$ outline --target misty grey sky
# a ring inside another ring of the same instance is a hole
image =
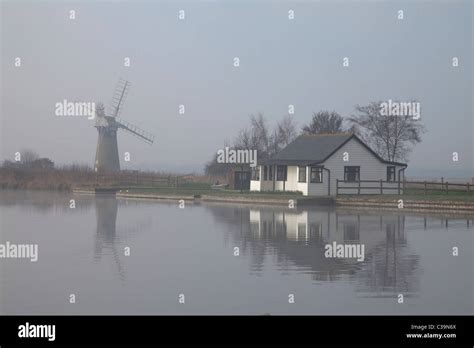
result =
[[[2,71],[0,160],[12,159],[15,152],[28,147],[58,163],[93,163],[97,138],[93,122],[83,117],[57,117],[54,113],[56,104],[64,99],[109,102],[119,76],[128,80],[133,84],[120,117],[156,135],[155,143],[151,146],[119,130],[119,152],[131,152],[132,163],[121,162],[122,168],[138,167],[159,170],[198,171],[227,140],[232,140],[239,129],[247,125],[251,114],[262,112],[272,125],[286,115],[289,103],[295,105],[295,119],[300,127],[311,119],[311,113],[323,109],[334,110],[347,117],[354,111],[354,105],[389,99],[410,100],[414,98],[421,102],[421,117],[427,131],[411,155],[407,175],[426,176],[473,176],[473,14],[473,1],[210,1],[48,2],[3,1],[1,19],[1,67]],[[350,57],[349,69],[342,66],[342,57]],[[179,9],[186,10],[186,20],[178,20]],[[131,68],[123,67],[124,57],[131,57]],[[178,115],[178,104],[185,104],[186,114]],[[456,163],[451,158],[453,151],[459,152],[460,161]],[[22,57],[22,67],[14,67],[15,57]],[[233,57],[240,57],[240,68],[233,67]],[[459,57],[459,67],[452,68],[452,57]],[[76,10],[76,20],[69,20],[69,10]],[[289,9],[295,10],[295,20],[288,20]],[[404,20],[398,20],[396,12],[404,10]]]

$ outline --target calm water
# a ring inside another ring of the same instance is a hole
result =
[[[220,204],[188,204],[181,210],[175,202],[140,201],[50,193],[0,191],[1,222],[0,243],[38,243],[40,257],[35,264],[25,259],[0,259],[0,314],[328,314],[473,314],[473,223],[472,219],[374,212],[362,213],[348,210],[319,208],[291,209]],[[365,245],[365,260],[332,259],[324,257],[324,245],[334,241],[341,243],[357,242]],[[452,246],[459,246],[459,256],[452,256]],[[69,304],[69,294],[76,294],[76,304]],[[185,294],[185,304],[178,304],[178,294]],[[398,293],[404,294],[404,304],[397,304]],[[70,209],[68,201],[76,199],[76,209]],[[288,303],[288,294],[294,294],[295,304]],[[124,256],[125,247],[130,247],[130,256]],[[234,256],[235,247],[239,248],[240,256]]]

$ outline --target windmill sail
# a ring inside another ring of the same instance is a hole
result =
[[[126,121],[116,118],[115,121],[118,125],[118,127],[123,129],[140,138],[150,145],[153,144],[154,140],[154,135],[143,130],[137,126],[130,123]]]
[[[154,136],[136,126],[117,117],[120,113],[123,107],[130,85],[128,81],[120,79],[114,92],[111,105],[107,114],[101,104],[96,110],[96,121],[95,126],[98,131],[98,139],[95,163],[94,167],[96,172],[115,172],[120,170],[120,164],[117,139],[117,133],[118,129],[123,129],[140,138],[150,145],[154,142]]]
[[[117,117],[120,113],[122,109],[127,95],[130,87],[130,82],[122,79],[119,79],[114,92],[111,103],[110,104],[108,115],[113,117]]]

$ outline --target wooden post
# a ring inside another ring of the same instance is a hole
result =
[[[449,190],[448,186],[448,182],[446,182],[446,194],[448,194]]]
[[[383,182],[381,178],[380,183],[380,193],[382,196],[383,192]]]
[[[339,179],[336,179],[336,197],[339,193]]]
[[[358,184],[358,195],[360,195],[360,179],[359,177]]]
[[[427,193],[427,185],[425,180],[424,182],[424,195],[428,194]]]

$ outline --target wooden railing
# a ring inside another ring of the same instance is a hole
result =
[[[457,192],[474,193],[474,184],[469,182],[465,183],[459,183],[439,182],[417,181],[406,181],[406,188],[411,190],[415,190],[422,191],[424,195],[432,191],[436,192],[440,192],[444,193],[449,194],[449,192]]]
[[[474,193],[474,184],[470,183],[429,182],[427,181],[394,181],[372,180],[347,181],[336,179],[336,195],[347,194],[366,194],[362,191],[371,191],[367,194],[383,194],[388,192],[386,191],[396,191],[397,194],[403,194],[408,191],[420,191],[425,195],[432,192],[449,194],[449,192],[457,192]]]
[[[403,182],[397,181],[370,180],[347,181],[336,179],[336,195],[347,194],[363,194],[362,190],[367,190],[371,191],[370,194],[383,194],[387,191],[394,190],[398,191],[395,193],[401,194],[403,191]],[[348,192],[340,192],[343,190]]]

